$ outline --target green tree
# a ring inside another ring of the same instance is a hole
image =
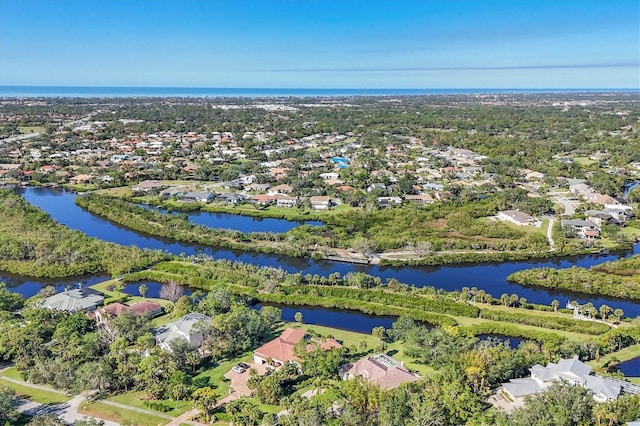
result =
[[[256,405],[242,398],[230,402],[225,405],[225,412],[229,415],[234,426],[257,426],[262,418],[262,413]]]
[[[515,410],[509,418],[510,423],[516,426],[533,425],[576,426],[586,424],[590,424],[594,402],[593,398],[584,387],[558,382],[554,382],[547,390],[530,398],[524,407]]]
[[[294,321],[298,323],[302,323],[303,321],[303,314],[300,312],[296,312],[294,315]]]
[[[0,424],[13,424],[17,421],[20,416],[18,412],[15,409],[15,391],[9,388],[0,385]]]
[[[196,407],[196,408],[200,409],[205,416],[205,420],[210,420],[211,416],[216,408],[217,400],[218,395],[214,388],[209,386],[205,386],[197,389],[192,393],[191,399]]]

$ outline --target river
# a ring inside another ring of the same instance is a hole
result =
[[[195,224],[213,228],[227,229],[239,231],[244,233],[259,232],[263,232],[284,233],[300,225],[323,226],[325,224],[320,221],[289,221],[281,219],[246,216],[223,213],[208,212],[204,211],[186,212],[172,211],[171,214],[182,214],[186,215],[189,221]],[[141,204],[140,206],[144,208],[157,211],[166,215],[166,210],[160,208]]]
[[[605,261],[612,260],[631,253],[614,253],[604,256],[599,255],[512,262],[430,267],[384,267],[376,265],[357,265],[328,261],[318,261],[311,259],[300,259],[279,255],[234,251],[178,242],[154,237],[133,231],[85,211],[75,204],[75,193],[57,190],[37,188],[25,188],[20,190],[27,201],[47,212],[56,220],[73,229],[79,230],[90,236],[125,245],[135,245],[139,247],[164,250],[171,253],[191,255],[202,252],[218,259],[227,259],[261,266],[280,267],[288,272],[294,273],[327,275],[336,271],[343,275],[352,271],[365,272],[383,279],[395,278],[402,282],[420,287],[431,286],[449,291],[459,290],[463,287],[477,287],[498,298],[502,293],[515,293],[532,303],[547,304],[557,298],[563,306],[568,300],[576,300],[580,303],[592,302],[597,307],[603,304],[622,309],[626,315],[633,317],[640,315],[640,304],[620,299],[590,296],[571,292],[521,286],[507,282],[506,277],[514,271],[536,267],[566,268],[574,265],[586,268]],[[17,288],[16,277],[0,274],[0,280],[4,280],[13,288]],[[640,253],[640,244],[636,244],[632,253]],[[45,280],[21,279],[34,283]]]

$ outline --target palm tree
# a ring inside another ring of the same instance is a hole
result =
[[[509,301],[509,296],[505,293],[503,293],[500,298],[500,302],[505,306],[503,307],[507,307],[507,305]]]
[[[612,308],[605,304],[603,304],[599,309],[600,314],[603,320],[607,321],[607,318],[612,311]]]
[[[623,310],[618,308],[614,310],[614,315],[616,319],[616,321],[620,321],[624,314]]]
[[[143,298],[146,298],[146,295],[148,291],[148,286],[144,284],[141,284],[138,289],[140,294]]]
[[[554,312],[557,312],[557,310],[560,304],[558,300],[554,300],[551,302],[551,306],[554,310]]]

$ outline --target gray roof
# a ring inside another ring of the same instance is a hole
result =
[[[550,382],[562,380],[575,384],[579,384],[583,386],[594,394],[603,395],[609,399],[616,399],[621,391],[621,384],[615,380],[594,375],[590,375],[591,371],[591,367],[583,363],[576,357],[569,359],[562,359],[557,363],[549,363],[545,366],[537,364],[530,368],[532,374],[531,378],[515,379],[511,379],[509,383],[504,383],[502,387],[515,397],[521,397],[537,393],[543,391]]]
[[[168,347],[169,343],[174,339],[181,338],[191,344],[190,336],[196,332],[194,328],[198,323],[211,321],[211,318],[201,313],[192,312],[173,322],[152,330],[158,344]]]
[[[617,398],[621,392],[621,388],[620,384],[616,381],[611,379],[598,376],[588,376],[586,383],[586,388],[595,394],[600,394],[604,395],[607,399],[617,399]]]
[[[67,311],[71,312],[82,311],[90,311],[94,310],[104,302],[104,296],[100,293],[94,290],[88,289],[75,289],[71,290],[67,290],[49,297],[42,302],[42,306],[50,309]]]
[[[561,220],[561,226],[565,226],[584,227],[596,227],[596,225],[592,222],[584,220],[578,219],[569,219],[565,220]]]

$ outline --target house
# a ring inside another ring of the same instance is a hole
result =
[[[326,173],[322,173],[319,175],[321,179],[326,180],[324,181],[331,180],[335,180],[339,178],[339,174],[334,172],[328,172]]]
[[[313,196],[311,197],[310,198],[310,203],[312,208],[316,210],[323,210],[330,209],[332,205],[333,204],[331,199],[327,196]]]
[[[400,205],[402,204],[402,200],[400,197],[394,196],[392,197],[378,197],[377,200],[377,204],[381,207],[388,207]]]
[[[82,184],[89,183],[93,178],[94,177],[88,174],[80,174],[70,178],[69,180],[71,184]]]
[[[614,218],[620,222],[625,222],[630,218],[634,217],[633,207],[627,205],[619,204],[604,204],[604,211],[610,214]]]
[[[270,188],[269,189],[267,193],[270,195],[281,194],[289,194],[293,192],[293,188],[289,185],[285,184],[281,184]]]
[[[245,186],[245,190],[250,191],[262,192],[267,190],[269,188],[269,184],[265,184],[253,183],[252,184]]]
[[[537,219],[524,212],[516,210],[507,210],[505,211],[498,212],[497,217],[500,220],[507,221],[515,224],[519,226],[528,226],[541,227],[541,222]]]
[[[287,175],[289,168],[274,168],[270,170],[269,169],[270,174],[277,180],[285,179],[283,178],[287,177]]]
[[[369,382],[383,389],[393,389],[404,383],[417,381],[420,377],[408,371],[403,364],[385,354],[378,354],[361,359],[355,362],[344,365],[340,367],[339,372],[340,377],[344,380],[354,379],[356,377],[362,377]]]
[[[600,229],[592,222],[584,220],[578,219],[566,219],[561,221],[561,227],[566,230],[571,229],[575,231],[580,238],[589,239],[595,238],[599,235]]]
[[[237,204],[244,200],[245,198],[243,195],[234,193],[222,193],[224,194],[219,194],[217,197],[218,201],[230,204]]]
[[[72,313],[77,312],[88,312],[93,311],[104,303],[104,297],[101,293],[89,288],[80,288],[78,289],[65,290],[65,291],[51,296],[45,299],[41,304],[41,306],[49,309],[67,311]]]
[[[256,364],[268,364],[276,367],[284,364],[288,362],[295,362],[300,360],[294,355],[294,349],[297,344],[305,338],[306,334],[306,330],[288,328],[284,330],[280,336],[266,343],[254,351],[253,359]],[[319,343],[319,347],[326,350],[343,347],[340,343],[333,339],[329,338]],[[307,350],[312,349],[312,346],[307,346]]]
[[[562,359],[557,363],[548,363],[546,367],[539,365],[535,365],[528,370],[532,373],[530,378],[523,378],[511,379],[509,383],[503,383],[501,388],[515,400],[523,400],[524,397],[538,393],[543,391],[555,381],[563,381],[576,386],[583,386],[592,393],[593,397],[596,401],[601,402],[617,399],[622,389],[621,385],[619,381],[590,374],[592,368],[583,363],[575,356],[570,359]]]
[[[176,197],[181,197],[183,194],[183,188],[176,187],[173,187],[162,190],[159,194],[161,198],[166,199]]]
[[[176,321],[154,329],[153,333],[157,343],[164,350],[171,352],[171,342],[176,339],[181,339],[187,342],[190,349],[197,349],[201,347],[205,338],[205,333],[202,328],[202,324],[211,322],[211,318],[201,313],[191,312]]]
[[[277,194],[272,196],[274,200],[275,199],[277,208],[278,207],[293,207],[297,204],[298,200],[297,197],[289,196],[281,194]]]
[[[588,210],[584,212],[584,213],[588,221],[592,222],[599,227],[609,224],[618,224],[618,221],[609,213],[605,211],[601,210]]]
[[[430,204],[434,202],[434,200],[432,196],[428,194],[419,194],[415,195],[406,195],[405,198],[408,201],[415,204],[419,204],[423,205]]]
[[[159,181],[155,180],[145,180],[132,187],[132,192],[137,192],[152,193],[158,191],[163,188],[164,185]]]
[[[93,316],[98,324],[107,326],[109,319],[116,318],[125,312],[130,312],[135,316],[146,315],[151,318],[157,317],[163,313],[163,309],[160,304],[149,301],[144,301],[135,303],[130,306],[117,302],[109,304],[93,312]]]
[[[207,203],[211,201],[215,198],[215,194],[209,192],[203,191],[197,192],[189,192],[182,195],[181,200],[185,202],[198,202]]]

